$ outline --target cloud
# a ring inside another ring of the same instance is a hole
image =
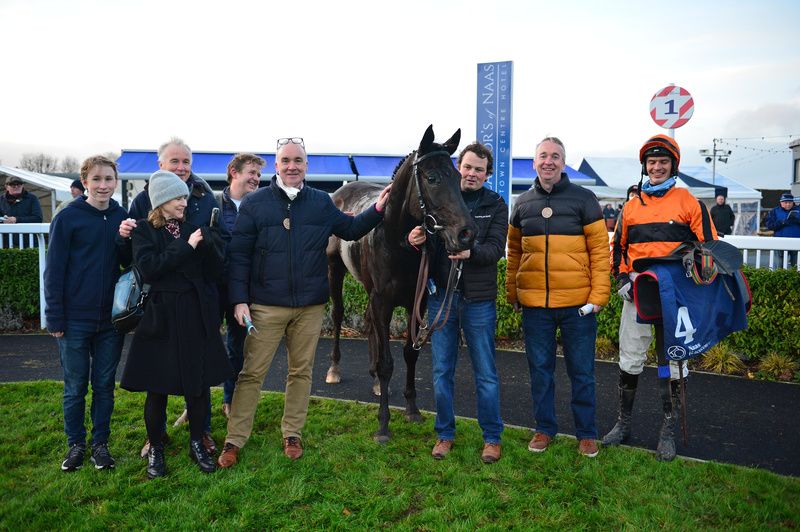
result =
[[[726,135],[751,137],[756,136],[773,136],[795,134],[800,133],[800,103],[793,102],[785,103],[770,103],[751,110],[743,110],[734,114],[727,123]]]

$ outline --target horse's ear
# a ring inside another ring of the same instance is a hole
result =
[[[453,136],[444,143],[443,146],[451,155],[455,152],[460,142],[461,132],[460,127],[453,135]]]
[[[424,134],[419,146],[419,153],[425,153],[429,147],[434,143],[434,137],[433,126],[429,125]]]

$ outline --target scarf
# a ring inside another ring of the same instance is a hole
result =
[[[285,185],[280,176],[281,175],[276,175],[276,181],[278,185],[287,195],[292,202],[299,193],[303,186],[302,181],[299,188],[291,187]]]
[[[664,196],[668,191],[676,185],[677,181],[677,177],[670,177],[665,181],[658,185],[651,185],[649,181],[643,184],[641,191],[651,196],[660,197]]]
[[[180,237],[180,226],[177,220],[171,219],[173,220],[168,220],[165,226],[169,233],[176,239]]]

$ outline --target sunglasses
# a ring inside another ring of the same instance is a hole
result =
[[[6,183],[7,186],[11,187],[18,186],[22,186],[23,184],[23,182],[14,182],[10,183]]]
[[[299,137],[291,137],[287,138],[279,138],[277,141],[277,148],[281,147],[288,144],[297,144],[305,148],[303,138]]]

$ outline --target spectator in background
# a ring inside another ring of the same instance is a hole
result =
[[[604,208],[602,212],[606,227],[609,232],[613,231],[616,224],[617,216],[617,210],[613,208],[611,204],[607,203]]]
[[[765,226],[770,230],[774,231],[774,237],[800,238],[800,209],[795,203],[793,195],[789,192],[785,192],[780,197],[779,205],[770,211],[765,221]],[[796,267],[798,251],[788,251],[789,259],[789,264],[792,268]]]
[[[222,192],[218,200],[221,207],[221,224],[228,232],[232,233],[240,205],[246,195],[257,190],[260,183],[262,167],[266,164],[265,160],[256,155],[248,153],[242,153],[234,156],[227,166],[227,179],[229,184]],[[228,305],[228,297],[227,282],[220,289],[220,299],[224,306],[223,312],[225,317],[227,333],[226,345],[229,359],[235,373],[234,377],[225,381],[223,385],[223,398],[222,411],[228,419],[238,374],[242,370],[244,354],[244,343],[246,336],[246,329],[239,324],[235,318],[232,305]]]
[[[124,209],[111,198],[118,181],[116,162],[99,155],[85,159],[80,171],[81,178],[88,191],[88,197],[78,196],[50,223],[50,236],[44,279],[46,328],[57,339],[64,380],[63,406],[64,428],[69,449],[61,465],[63,472],[74,471],[82,467],[86,450],[85,405],[89,381],[92,387],[92,443],[91,460],[97,470],[114,468],[116,462],[109,451],[110,422],[114,405],[115,376],[124,339],[111,325],[111,312],[114,289],[121,268],[131,261],[128,247],[115,239],[118,226],[127,215]]]
[[[724,195],[720,194],[716,196],[716,204],[710,210],[710,214],[718,234],[719,235],[729,235],[733,234],[735,215],[731,207],[726,203],[726,199]]]
[[[75,179],[72,183],[70,187],[70,193],[73,199],[83,195],[85,191],[84,187],[79,179]]]
[[[71,199],[62,202],[56,209],[55,214],[59,213],[70,203],[76,198],[80,197],[84,195],[85,190],[79,179],[74,180],[70,186]]]
[[[24,189],[23,182],[18,176],[7,176],[5,182],[5,192],[0,198],[0,221],[6,224],[29,223],[41,223],[43,219],[40,203],[37,197]],[[26,247],[23,235],[3,235],[3,247]]]

